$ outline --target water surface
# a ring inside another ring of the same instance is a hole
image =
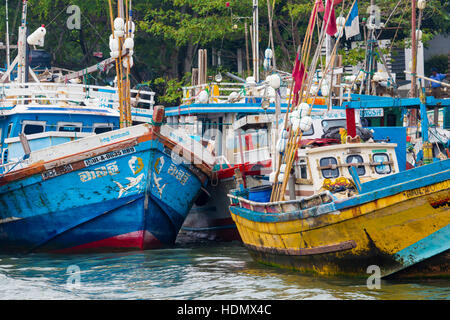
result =
[[[450,280],[430,280],[382,281],[380,290],[368,290],[365,279],[339,278],[332,278],[302,275],[296,272],[277,269],[254,262],[244,247],[238,243],[232,244],[180,245],[173,248],[140,252],[76,255],[52,255],[36,254],[24,256],[0,256],[0,299],[184,299],[221,299],[230,300],[253,299],[293,300],[298,299],[362,299],[366,300],[379,299],[387,300],[398,299],[450,299]],[[79,278],[73,278],[74,273],[79,268]],[[79,287],[69,286],[79,280]]]

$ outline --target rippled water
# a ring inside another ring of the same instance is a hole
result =
[[[408,282],[392,282],[382,281],[381,290],[368,290],[364,279],[352,279],[313,277],[265,266],[253,261],[243,246],[236,244],[197,245],[188,247],[182,246],[168,249],[143,252],[79,255],[31,255],[18,257],[8,256],[0,256],[0,299],[223,299],[227,300],[258,299],[290,300],[297,299],[450,299],[450,280],[408,280]],[[80,271],[80,287],[71,289],[67,284],[71,275],[67,269],[72,266],[78,266]]]

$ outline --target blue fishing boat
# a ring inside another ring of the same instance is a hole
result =
[[[154,108],[153,93],[130,89],[129,75],[132,62],[134,27],[132,21],[126,20],[129,30],[123,31],[125,21],[118,16],[120,30],[114,30],[112,37],[115,47],[120,39],[124,49],[121,53],[85,70],[62,75],[38,76],[27,64],[27,44],[35,46],[43,41],[46,31],[43,26],[26,39],[26,23],[27,1],[23,1],[22,26],[19,31],[19,45],[18,56],[1,77],[0,110],[3,116],[0,121],[1,151],[0,180],[0,252],[73,252],[148,249],[173,244],[180,228],[201,189],[207,183],[213,162],[200,145],[163,126],[164,109],[160,107]],[[126,77],[118,80],[117,88],[82,85],[71,83],[114,62]],[[149,124],[131,126],[137,122],[152,122]]]
[[[74,252],[149,249],[173,244],[180,228],[200,191],[207,184],[212,164],[199,160],[194,154],[159,133],[159,126],[144,124],[88,137],[29,153],[19,166],[11,162],[5,168],[0,180],[0,250],[4,252]],[[155,112],[161,118],[161,110]]]

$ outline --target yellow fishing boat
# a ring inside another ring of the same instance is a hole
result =
[[[352,171],[357,191],[353,196],[340,198],[328,191],[298,200],[262,203],[251,201],[235,192],[229,195],[231,202],[230,211],[243,241],[255,260],[267,264],[292,269],[303,272],[327,275],[367,276],[368,267],[374,265],[379,267],[383,277],[396,274],[414,276],[449,276],[450,220],[449,206],[450,202],[450,160],[445,160],[411,170],[360,183],[355,166]],[[362,167],[370,164],[358,164]],[[378,163],[372,163],[376,168]]]

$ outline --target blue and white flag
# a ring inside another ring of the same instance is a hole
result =
[[[358,2],[356,1],[351,11],[348,19],[345,25],[345,31],[347,40],[348,39],[356,35],[360,34],[359,18],[358,13]]]

